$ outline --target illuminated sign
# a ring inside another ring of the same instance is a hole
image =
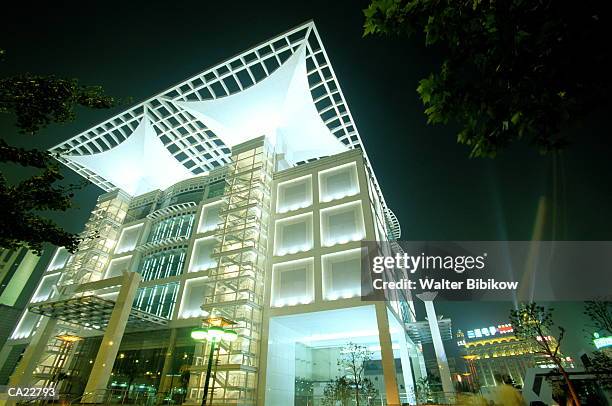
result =
[[[599,337],[594,339],[593,342],[596,348],[599,349],[608,347],[612,346],[612,336],[607,336],[605,337]]]
[[[471,339],[476,338],[480,338],[493,336],[501,334],[505,334],[512,333],[513,329],[511,324],[504,324],[502,325],[485,327],[473,330],[469,330],[466,332],[467,338]]]

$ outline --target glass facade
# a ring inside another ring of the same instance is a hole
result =
[[[153,225],[148,241],[152,243],[158,243],[173,238],[186,238],[190,236],[194,218],[194,214],[191,213],[187,214],[178,215],[158,221],[157,223]]]
[[[141,260],[141,264],[139,272],[142,276],[142,281],[147,281],[166,278],[179,275],[183,272],[183,268],[185,260],[185,249],[170,249],[144,256]]]
[[[177,298],[179,285],[176,283],[167,283],[169,284],[155,285],[150,287],[140,288],[137,293],[136,298],[134,302],[133,307],[139,310],[167,319],[171,318],[173,313]]]

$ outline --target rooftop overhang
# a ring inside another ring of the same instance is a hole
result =
[[[56,319],[80,325],[84,327],[101,330],[106,328],[115,305],[114,301],[103,299],[97,296],[91,295],[87,296],[76,297],[55,301],[49,301],[36,304],[29,307],[30,312]],[[127,327],[135,329],[148,328],[167,325],[168,320],[137,309],[132,308],[127,323]]]
[[[176,85],[85,131],[52,148],[59,160],[106,191],[120,188],[133,195],[156,189],[164,189],[174,182],[195,175],[201,175],[228,163],[232,147],[257,136],[267,135],[291,165],[356,148],[362,149],[368,168],[369,160],[331,64],[313,22],[307,22],[227,60]],[[369,171],[382,204],[386,206],[371,167]]]

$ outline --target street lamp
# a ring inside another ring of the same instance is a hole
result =
[[[208,340],[211,344],[205,379],[203,397],[201,405],[205,406],[206,404],[210,378],[212,367],[215,348],[216,343],[220,341],[233,342],[238,338],[238,334],[236,331],[225,327],[231,327],[237,323],[223,317],[212,317],[203,321],[208,327],[194,329],[191,333],[191,338],[198,341]]]
[[[58,385],[61,371],[64,366],[70,350],[74,344],[79,341],[83,340],[83,338],[79,336],[66,333],[56,336],[56,339],[61,342],[59,349],[52,367],[51,375],[49,383]]]

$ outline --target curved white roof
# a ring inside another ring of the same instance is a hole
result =
[[[185,177],[204,174],[229,162],[231,147],[250,138],[265,134],[275,139],[279,151],[285,151],[289,160],[295,163],[337,153],[345,149],[364,148],[328,57],[313,22],[308,22],[254,47],[186,80],[79,134],[52,148],[59,160],[106,191],[119,187],[133,195],[156,189],[163,189],[173,182]],[[384,199],[373,174],[370,170],[374,185],[384,206]],[[368,167],[368,157],[363,150]]]
[[[308,83],[306,68],[306,45],[302,44],[288,60],[264,80],[240,92],[217,99],[198,101],[176,102],[178,106],[192,113],[206,124],[227,146],[231,147],[251,139],[264,135],[274,139],[280,152],[285,152],[290,162],[298,162],[346,151],[348,148],[338,140],[324,124],[313,103]]]
[[[76,156],[63,155],[63,158],[90,170],[107,179],[111,179],[117,187],[132,195],[139,195],[157,189],[163,190],[179,181],[195,176],[175,159],[160,141],[147,116],[143,116],[139,124],[134,131],[125,141],[113,148],[96,154]]]

